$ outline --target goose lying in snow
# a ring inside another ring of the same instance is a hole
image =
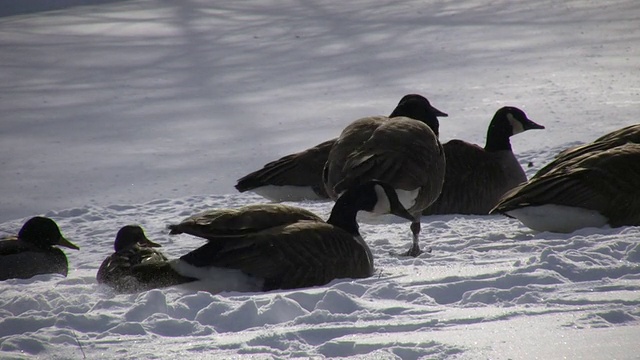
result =
[[[522,110],[514,107],[503,107],[496,112],[488,128],[485,148],[460,140],[451,140],[443,145],[446,161],[445,179],[442,190],[437,200],[422,212],[423,215],[442,214],[473,214],[486,215],[497,203],[501,196],[511,189],[527,180],[526,174],[512,151],[510,137],[531,129],[544,129],[544,127],[530,120]]]
[[[289,289],[323,285],[338,278],[363,278],[373,275],[373,259],[370,249],[359,234],[356,213],[361,210],[384,214],[390,212],[403,213],[394,189],[383,183],[372,181],[348,190],[336,202],[327,221],[304,209],[278,204],[251,205],[236,209],[213,210],[192,216],[177,224],[169,225],[172,234],[186,233],[207,239],[207,243],[175,260],[139,265],[133,268],[134,272],[150,273],[155,271],[161,274],[174,271],[184,277],[202,280],[210,291],[267,291],[275,289]]]
[[[525,226],[537,231],[570,232],[586,227],[590,227],[640,225],[640,149],[640,144],[629,143],[599,151],[587,152],[553,168],[508,192],[491,212],[500,213],[519,219]]]

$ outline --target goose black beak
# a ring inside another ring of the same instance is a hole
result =
[[[432,110],[436,116],[437,117],[448,117],[448,114],[443,112],[432,106]]]
[[[536,129],[545,129],[545,126],[538,124],[533,121],[529,119],[525,119],[527,120],[523,122],[523,127],[525,130]]]

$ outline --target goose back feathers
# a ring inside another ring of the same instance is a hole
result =
[[[570,232],[583,227],[600,227],[607,224],[613,227],[629,225],[640,225],[640,189],[637,185],[640,181],[640,144],[630,143],[600,151],[586,153],[574,158],[570,162],[552,169],[507,193],[492,211],[517,218],[526,226],[539,231]]]
[[[593,142],[567,149],[559,153],[552,161],[537,172],[533,177],[539,177],[558,167],[565,166],[569,166],[584,155],[589,153],[593,153],[607,150],[628,143],[640,143],[640,124],[634,124],[609,133],[597,139]]]

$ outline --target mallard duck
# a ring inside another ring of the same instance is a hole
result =
[[[443,144],[446,160],[446,168],[444,184],[438,199],[423,211],[423,215],[442,214],[471,214],[486,215],[497,203],[501,196],[511,189],[527,180],[526,174],[513,152],[510,141],[511,136],[533,129],[544,129],[544,127],[530,120],[523,111],[515,107],[508,106],[500,109],[496,112],[488,128],[485,148],[460,140],[451,140]]]
[[[372,211],[377,213],[402,212],[401,205],[394,190],[386,184],[372,181],[348,190],[336,202],[327,221],[304,209],[280,204],[267,204],[246,206],[238,209],[213,210],[192,216],[177,224],[169,225],[170,234],[186,233],[207,239],[207,243],[170,264],[181,275],[203,280],[213,285],[216,291],[267,291],[277,289],[290,289],[323,285],[335,279],[346,278],[363,278],[373,275],[373,259],[370,249],[359,234],[356,213],[361,210]]]
[[[422,95],[411,94],[404,96],[390,117],[381,116],[367,117],[356,120],[344,129],[331,150],[323,172],[323,179],[327,192],[332,199],[338,199],[341,193],[347,189],[369,180],[378,180],[388,184],[395,190],[404,208],[408,210],[413,238],[412,246],[406,255],[417,256],[422,252],[419,245],[420,220],[421,212],[436,200],[441,191],[445,172],[445,157],[443,148],[438,139],[439,127],[438,116],[446,116],[446,114],[434,108]]]
[[[141,291],[189,282],[194,280],[180,275],[168,268],[161,265],[169,260],[162,253],[155,249],[161,245],[149,240],[140,226],[136,225],[126,225],[119,230],[114,241],[114,248],[115,252],[106,258],[101,265],[96,276],[98,283],[107,285],[118,292],[126,293]],[[141,264],[150,265],[137,270],[136,266]],[[151,272],[154,264],[159,265]]]
[[[629,143],[601,151],[589,152],[572,159],[570,163],[552,169],[515,188],[506,194],[491,212],[501,213],[519,220],[526,226],[534,230],[569,233],[584,227],[590,227],[640,225],[640,164],[640,144]]]
[[[63,237],[57,224],[50,218],[37,216],[28,220],[22,227],[17,236],[8,237],[0,242],[0,281],[15,278],[27,279],[40,274],[58,273],[66,277],[68,273],[68,262],[65,253],[55,246],[61,246],[77,250],[80,248]]]
[[[329,198],[324,185],[322,177],[323,168],[328,158],[330,150],[337,139],[333,138],[303,151],[285,156],[277,160],[268,163],[262,168],[244,176],[237,181],[235,188],[240,192],[251,191],[270,200],[278,202],[286,201],[321,200]],[[447,114],[437,111],[435,116],[447,116]],[[398,116],[398,112],[394,111],[389,117]]]

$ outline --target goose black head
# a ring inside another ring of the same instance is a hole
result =
[[[140,226],[136,225],[129,225],[122,227],[118,232],[114,244],[114,248],[116,252],[126,249],[132,246],[137,245],[141,247],[161,247],[161,245],[151,241],[145,235],[144,231]]]
[[[489,127],[490,131],[492,127],[498,128],[500,127],[505,129],[501,131],[509,132],[509,136],[518,134],[527,130],[536,129],[545,129],[545,127],[534,122],[528,118],[524,111],[516,107],[506,106],[499,109],[496,113]]]
[[[446,117],[449,115],[432,106],[426,98],[417,94],[408,94],[403,97],[398,104],[389,117],[395,117],[402,116],[407,117],[424,122],[426,124],[430,127],[437,136],[439,135],[439,124],[438,117]]]
[[[487,133],[487,141],[484,149],[489,151],[506,150],[511,149],[509,138],[514,135],[521,133],[528,130],[537,129],[545,129],[545,127],[534,122],[528,118],[524,111],[518,108],[510,106],[506,106],[499,109],[495,114],[489,126]]]
[[[72,249],[79,250],[79,247],[64,238],[61,233],[57,224],[52,219],[38,216],[30,219],[24,224],[19,232],[18,237],[20,240],[31,243],[39,247],[46,248],[56,245],[67,247]]]

